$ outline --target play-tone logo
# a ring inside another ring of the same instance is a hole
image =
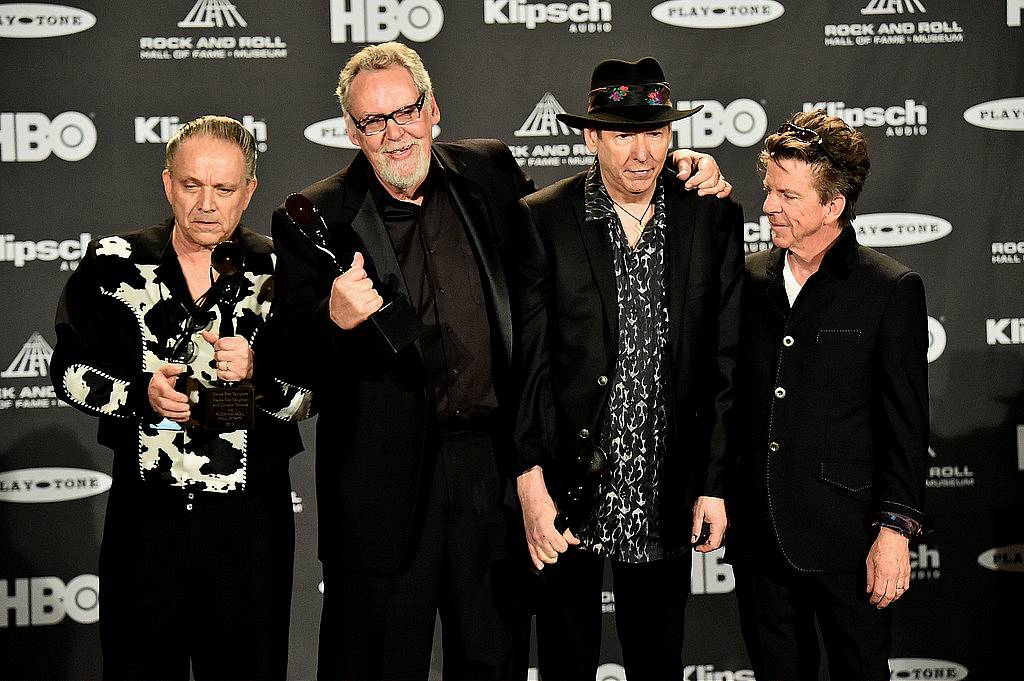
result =
[[[669,0],[654,7],[651,11],[652,18],[666,24],[688,28],[707,29],[724,29],[751,26],[766,23],[781,17],[785,10],[782,4],[773,0],[763,0],[759,2],[735,2],[724,0]]]
[[[52,576],[26,578],[0,579],[0,628],[7,628],[13,611],[14,627],[42,626],[58,624],[67,617],[80,624],[93,624],[99,620],[99,606],[98,601],[99,581],[97,575],[83,574],[75,577],[65,584],[62,579]]]
[[[96,17],[87,11],[68,6],[37,3],[0,3],[0,38],[41,38],[63,36],[85,31],[95,25]]]
[[[94,150],[97,140],[96,128],[88,116],[80,112],[68,111],[55,116],[51,121],[45,114],[37,112],[10,112],[0,113],[0,162],[35,162],[44,161],[52,154],[65,161],[73,162],[83,160]]]
[[[853,223],[859,243],[871,247],[890,247],[916,245],[940,239],[951,233],[952,225],[944,219],[930,215],[911,213],[876,213],[858,215]]]
[[[437,36],[444,24],[444,12],[438,0],[331,0],[330,7],[331,14],[330,29],[332,43],[378,43],[404,39],[415,42],[426,42]]]
[[[968,669],[959,663],[945,660],[925,658],[889,658],[890,677],[895,681],[928,680],[959,681],[968,677]]]
[[[938,319],[929,316],[927,319],[927,327],[929,339],[927,354],[928,363],[932,363],[940,357],[945,349],[947,340],[945,329]]]
[[[327,119],[308,125],[304,130],[304,137],[311,142],[328,147],[357,150],[360,148],[347,136],[344,115],[335,118]],[[440,125],[433,125],[431,133],[433,138],[437,138],[441,131]]]
[[[102,472],[85,469],[53,467],[22,469],[0,472],[0,501],[16,503],[48,503],[80,499],[100,494],[109,490],[112,481],[110,476]]]
[[[978,556],[977,561],[981,566],[994,571],[1024,572],[1024,544],[1013,544],[989,549]]]
[[[962,116],[969,123],[978,127],[996,130],[1009,131],[1019,131],[1024,130],[1024,97],[1014,97],[990,101],[978,104],[967,109]]]

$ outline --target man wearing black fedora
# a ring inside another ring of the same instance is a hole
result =
[[[602,583],[605,559],[612,560],[617,628],[629,680],[682,678],[683,611],[688,592],[692,545],[704,553],[720,546],[727,525],[722,478],[734,444],[729,436],[742,289],[742,210],[735,201],[688,192],[665,165],[671,137],[670,123],[700,110],[675,110],[660,63],[649,57],[633,62],[606,60],[594,68],[586,115],[559,114],[560,121],[580,129],[596,161],[591,168],[522,199],[524,233],[516,279],[520,341],[515,359],[520,380],[516,441],[521,472],[517,481],[530,555],[548,587],[537,608],[538,662],[543,679],[593,679],[599,662]]]

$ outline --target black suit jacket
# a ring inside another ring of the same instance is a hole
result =
[[[740,457],[737,486],[729,498],[732,517],[728,554],[731,560],[763,561],[766,551],[781,555],[790,566],[804,572],[859,571],[876,532],[869,526],[876,512],[894,512],[921,520],[928,433],[927,352],[928,339],[924,291],[921,277],[893,259],[857,243],[853,228],[846,228],[828,252],[817,273],[807,280],[791,309],[783,286],[783,249],[753,254],[746,259],[747,293],[744,308],[744,339],[741,368],[742,406],[749,439]]]
[[[428,419],[427,378],[417,344],[396,353],[386,347],[370,323],[345,332],[329,319],[329,294],[336,272],[324,255],[309,245],[280,206],[273,216],[273,235],[277,252],[274,330],[279,357],[300,358],[289,374],[301,385],[313,387],[318,409],[316,467],[320,559],[339,560],[351,569],[371,574],[390,574],[402,568],[413,543],[424,476],[424,450]],[[493,364],[495,389],[500,403],[506,400],[512,344],[511,306],[505,272],[518,199],[533,189],[505,145],[495,140],[468,140],[457,143],[433,143],[434,158],[447,172],[452,199],[464,223],[480,269],[496,348]],[[408,293],[398,261],[367,184],[373,173],[361,152],[347,168],[301,191],[317,206],[330,228],[331,250],[346,264],[357,249],[364,254],[367,270],[381,293]],[[510,446],[499,466],[507,473],[513,469]]]
[[[565,471],[582,446],[598,441],[617,362],[618,309],[612,248],[605,221],[585,221],[584,172],[537,192],[521,202],[525,224],[519,262],[517,318],[521,331],[516,358],[522,389],[516,424],[516,441],[521,471],[540,463],[548,487],[557,502],[576,482]],[[724,475],[730,455],[729,422],[734,397],[733,376],[736,363],[742,282],[742,211],[737,203],[685,191],[671,170],[663,171],[661,179],[666,189],[667,230],[666,289],[669,312],[668,380],[669,438],[661,490],[660,535],[666,548],[674,548],[689,540],[692,502],[697,495],[724,496]]]

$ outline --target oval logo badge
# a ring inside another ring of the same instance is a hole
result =
[[[981,566],[994,571],[1024,572],[1024,544],[1013,544],[989,549],[978,556],[977,561]]]
[[[978,104],[967,109],[962,116],[969,123],[978,127],[996,130],[1011,131],[1019,131],[1024,130],[1024,97],[1015,97],[995,100]]]
[[[936,216],[912,213],[876,213],[860,215],[852,222],[860,244],[871,247],[889,247],[914,245],[941,239],[952,232],[952,224]]]
[[[730,2],[723,0],[669,0],[654,7],[651,12],[653,18],[663,23],[676,26],[701,29],[724,29],[751,26],[766,23],[779,18],[785,11],[782,4],[773,0],[764,0],[757,2]]]
[[[74,468],[32,468],[7,471],[0,473],[0,501],[19,503],[45,503],[65,501],[84,498],[100,494],[109,490],[112,481],[109,475],[94,470]]]
[[[40,38],[62,36],[84,31],[95,25],[96,17],[91,13],[74,7],[37,3],[0,3],[0,37],[17,38]]]
[[[359,149],[347,136],[344,117],[336,117],[311,124],[305,128],[304,135],[307,140],[325,146],[337,148],[354,149]]]
[[[953,681],[964,679],[968,676],[968,668],[958,663],[946,660],[922,658],[890,658],[889,663],[891,679],[895,680],[908,679],[941,679]]]
[[[927,353],[927,359],[928,363],[934,362],[941,356],[946,346],[947,340],[946,334],[943,325],[936,319],[930,316],[927,319],[927,328],[929,339]]]
[[[317,122],[306,127],[303,134],[306,139],[320,145],[337,148],[359,150],[358,146],[350,140],[347,134],[344,117],[342,116]],[[437,138],[441,128],[435,124],[432,128],[432,138]]]

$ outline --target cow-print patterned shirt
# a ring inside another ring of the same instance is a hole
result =
[[[668,312],[665,291],[665,190],[659,178],[652,204],[654,212],[635,246],[631,248],[600,175],[599,167],[596,161],[588,173],[585,188],[586,220],[601,220],[606,223],[612,246],[617,293],[618,321],[617,361],[604,416],[600,442],[608,457],[608,472],[601,485],[595,510],[580,531],[581,547],[600,555],[631,563],[649,562],[664,557],[658,534],[658,483],[665,454],[667,423],[664,368],[664,355],[668,338]]]

